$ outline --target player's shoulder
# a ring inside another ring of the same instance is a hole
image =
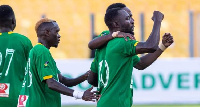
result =
[[[41,44],[38,44],[34,46],[31,50],[31,51],[35,53],[39,56],[43,54],[45,54],[49,53],[49,51],[45,46]]]
[[[42,52],[45,51],[49,51],[45,46],[39,43],[32,48],[34,49]]]
[[[139,42],[136,40],[132,40],[128,37],[127,36],[127,41],[123,38],[117,38],[113,39],[113,41],[118,42],[125,43],[123,44],[131,43]]]
[[[113,47],[118,48],[122,47],[121,48],[127,47],[134,46],[136,46],[137,45],[138,41],[136,40],[132,40],[128,38],[127,37],[127,41],[123,38],[116,38],[114,39],[110,41],[109,41],[107,46],[115,48]],[[135,45],[135,44],[136,44],[136,45]]]
[[[29,38],[24,35],[17,33],[13,33],[11,34],[17,38],[19,38],[23,40],[29,40]]]
[[[99,36],[97,37],[101,36],[104,36],[110,34],[110,31],[108,30],[104,30],[106,31],[101,32]]]
[[[14,41],[18,41],[25,45],[31,45],[32,47],[32,44],[29,38],[21,34],[17,33],[11,33],[10,36],[11,34],[10,39],[16,40]]]

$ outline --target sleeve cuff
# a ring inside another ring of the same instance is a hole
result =
[[[137,42],[133,45],[136,46],[137,46],[138,42]]]
[[[49,79],[53,77],[54,76],[50,75],[49,76],[45,76],[44,75],[43,80],[45,80]]]

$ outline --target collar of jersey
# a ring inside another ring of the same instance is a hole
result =
[[[2,32],[5,33],[12,34],[14,32],[11,31],[9,32]],[[1,33],[0,33],[1,36],[3,34]]]
[[[44,45],[41,43],[36,43],[39,45]]]

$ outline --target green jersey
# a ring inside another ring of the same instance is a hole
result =
[[[31,41],[26,37],[20,34],[11,32],[2,32],[4,33],[0,33],[0,105],[3,107],[16,107],[17,105],[17,99],[19,95],[21,88],[22,83],[24,78],[25,71],[25,67],[28,59],[28,55],[30,50],[32,47]]]
[[[96,49],[95,53],[95,57],[91,65],[91,66],[90,70],[91,68],[92,72],[99,74],[100,74],[100,71],[106,71],[104,69],[106,68],[101,66],[106,64],[105,63],[103,60],[105,60],[106,50],[106,46],[103,47],[99,49]],[[103,31],[98,37],[107,35],[111,32],[108,31]],[[98,75],[98,85],[97,90],[100,91],[100,83],[102,85],[100,81],[99,82],[100,78],[100,75]]]
[[[55,62],[50,52],[44,45],[40,44],[38,44],[32,48],[29,54],[29,60],[27,64],[25,76],[22,86],[22,87],[18,100],[18,107],[24,106],[27,107],[61,107],[61,98],[60,93],[48,88],[48,85],[43,81],[52,78],[53,78],[58,81],[58,75],[60,72],[57,67]]]
[[[107,46],[101,49],[97,50],[94,61],[93,62],[91,68],[92,71],[98,73],[98,91],[100,91],[101,97],[97,104],[97,107],[131,107],[132,103],[132,86],[131,81],[133,66],[134,66],[138,63],[140,59],[139,58],[136,54],[135,52],[135,48],[138,42],[134,40],[130,40],[126,41],[125,40],[124,38],[116,38],[108,42]]]

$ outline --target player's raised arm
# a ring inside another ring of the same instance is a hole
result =
[[[90,72],[91,71],[87,71],[87,72],[80,76],[76,78],[69,78],[62,76],[64,75],[58,74],[59,80],[60,82],[66,86],[70,87],[73,86],[77,85],[81,83],[86,80],[87,80],[88,76]]]
[[[173,38],[170,33],[165,33],[163,37],[162,38],[162,42],[154,53],[150,53],[140,58],[140,60],[134,67],[137,69],[142,70],[146,68],[152,64],[164,51],[164,50],[170,46],[174,41]]]
[[[97,49],[103,47],[105,45],[111,40],[117,37],[120,38],[125,38],[123,39],[127,40],[127,36],[128,37],[133,40],[135,40],[135,38],[133,34],[126,33],[122,32],[115,32],[115,33],[104,35],[106,34],[100,34],[101,36],[94,39],[89,42],[88,47],[91,49]]]
[[[108,43],[108,41],[112,40],[113,38],[111,34],[109,34],[107,35],[98,37],[94,39],[89,42],[88,47],[93,50],[94,49],[100,48],[101,47]]]
[[[77,91],[69,88],[60,83],[53,78],[49,78],[51,79],[47,79],[46,82],[48,86],[48,88],[49,88],[62,94],[69,96],[75,97],[77,99],[82,99],[86,101],[95,101],[97,98],[94,92],[91,92],[92,88],[90,88],[87,90],[83,92]]]
[[[136,53],[138,54],[147,53],[151,53],[156,51],[160,38],[160,31],[161,23],[164,17],[164,16],[161,12],[157,11],[154,11],[152,19],[154,22],[153,28],[151,33],[150,35],[146,41],[147,42],[139,42],[136,47]]]

